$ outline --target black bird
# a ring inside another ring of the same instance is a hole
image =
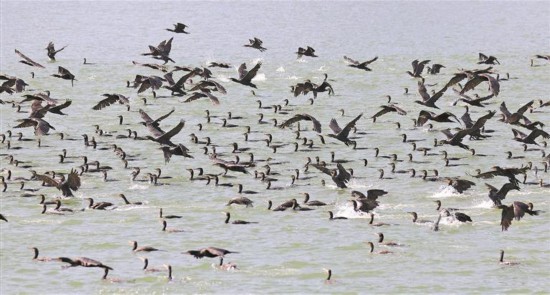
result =
[[[529,166],[524,167],[520,168],[502,168],[498,166],[493,166],[491,171],[486,172],[482,173],[479,169],[477,175],[472,175],[473,177],[478,178],[484,178],[482,179],[492,178],[496,176],[503,176],[508,178],[509,182],[515,184],[515,185],[519,185],[519,181],[516,179],[515,175],[521,174],[525,174],[529,170]]]
[[[185,31],[185,28],[189,27],[184,24],[180,23],[176,23],[175,25],[174,23],[174,29],[167,29],[165,30],[170,31],[176,33],[182,33],[189,34],[189,32]]]
[[[432,64],[432,65],[430,68],[428,65],[427,69],[428,73],[432,75],[435,75],[439,73],[442,68],[444,68],[446,67],[440,64]]]
[[[182,252],[182,254],[189,254],[193,256],[198,259],[200,259],[204,257],[212,258],[219,257],[223,257],[228,254],[235,253],[240,253],[238,252],[230,251],[225,249],[213,247],[207,247],[209,248],[205,248],[197,250],[190,250],[186,252]]]
[[[30,66],[33,66],[41,68],[45,68],[45,67],[29,58],[18,50],[16,49],[15,48],[15,53],[19,55],[23,60],[20,60],[20,62],[26,64]]]
[[[367,195],[366,196],[362,193],[358,191],[352,191],[351,193],[352,197],[357,198],[353,202],[354,207],[355,211],[369,212],[379,206],[379,202],[377,201],[378,197],[385,195],[387,192],[383,190],[376,189],[372,189],[367,191]]]
[[[393,112],[397,112],[400,115],[406,115],[407,113],[406,111],[398,107],[394,104],[389,104],[391,105],[384,105],[380,106],[382,109],[371,117],[372,118],[374,122],[376,122],[376,118],[381,116],[387,113]]]
[[[456,122],[460,124],[459,120],[458,119],[455,115],[450,112],[446,112],[436,115],[435,113],[423,110],[421,110],[418,117],[417,122],[417,126],[422,126],[429,120],[437,122],[447,122],[452,123],[456,121]],[[455,121],[452,121],[451,118],[455,118]]]
[[[156,59],[162,60],[166,63],[165,64],[169,61],[175,63],[175,61],[169,57],[169,53],[170,54],[173,37],[168,40],[165,40],[159,43],[157,47],[150,45],[149,44],[149,48],[150,52],[141,54],[147,56],[151,56]]]
[[[536,129],[532,130],[530,134],[528,135],[516,129],[511,128],[514,135],[514,140],[525,143],[526,144],[533,144],[538,145],[538,143],[534,140],[540,136],[541,136],[546,139],[550,139],[550,134],[541,129]]]
[[[417,103],[425,106],[440,109],[435,104],[442,96],[446,91],[447,90],[447,86],[444,87],[439,91],[431,96],[428,93],[423,81],[419,81],[418,84],[418,91],[421,96],[423,100],[416,100],[415,102]]]
[[[250,81],[256,76],[256,75],[258,71],[262,64],[263,63],[259,62],[249,71],[247,71],[246,63],[241,64],[241,65],[238,70],[239,74],[239,79],[231,78],[230,79],[234,82],[239,83],[243,85],[248,86],[255,88],[257,88],[257,86]]]
[[[176,215],[163,215],[163,210],[161,207],[159,210],[159,217],[162,219],[174,219],[178,218],[176,219],[182,218],[182,216]]]
[[[152,89],[153,97],[156,97],[156,93],[155,90],[161,89],[163,82],[167,80],[158,76],[148,76],[136,75],[136,76],[133,82],[133,88],[139,88],[137,92],[138,94],[143,92],[150,88]]]
[[[520,119],[524,119],[525,118],[524,114],[527,110],[531,108],[534,102],[534,100],[532,100],[520,107],[515,113],[511,113],[508,109],[505,103],[506,102],[502,102],[499,109],[502,113],[503,118],[502,121],[506,123],[519,125],[519,123]]]
[[[219,105],[220,103],[218,97],[212,95],[210,90],[208,89],[202,89],[199,91],[194,92],[183,102],[188,103],[194,101],[201,98],[209,98],[211,101],[213,105]]]
[[[155,127],[157,127],[159,126],[159,122],[165,119],[171,115],[175,110],[175,108],[172,108],[172,110],[166,114],[161,116],[158,118],[154,120],[144,111],[141,109],[138,110],[143,121],[143,123],[141,124],[147,125],[145,124],[150,124]]]
[[[486,73],[479,73],[481,74],[473,75],[473,76],[464,86],[460,92],[460,94],[464,94],[466,92],[470,90],[472,90],[482,82],[487,81],[489,84],[489,89],[495,97],[497,97],[500,91],[500,85],[499,81],[495,78]]]
[[[357,121],[361,118],[363,114],[362,113],[359,115],[347,124],[346,125],[343,129],[339,126],[335,118],[331,119],[329,126],[335,134],[328,134],[328,136],[336,139],[343,142],[347,145],[349,145],[350,141],[348,137],[350,132],[352,128],[354,128]]]
[[[441,130],[441,132],[445,134],[447,136],[447,140],[440,140],[437,145],[447,144],[455,146],[457,146],[464,149],[469,150],[468,146],[462,143],[463,138],[467,135],[471,134],[471,132],[475,129],[471,128],[466,128],[468,129],[462,129],[454,134],[450,133],[450,129]]]
[[[483,102],[488,100],[494,97],[494,94],[491,94],[483,97],[479,97],[479,95],[475,94],[476,98],[474,99],[470,99],[463,97],[458,98],[453,104],[454,107],[459,101],[461,101],[468,104],[472,106],[481,107],[485,107],[483,103]],[[453,89],[453,90],[457,91],[454,89]]]
[[[182,156],[188,158],[192,158],[194,157],[188,154],[189,150],[188,148],[181,144],[178,144],[178,145],[172,148],[165,146],[161,147],[162,150],[164,155],[165,163],[169,162],[172,156]]]
[[[371,71],[370,67],[369,69],[368,66],[368,65],[377,60],[378,58],[377,56],[372,59],[361,63],[346,56],[344,56],[344,59],[350,63],[348,66],[367,71]]]
[[[100,110],[115,103],[124,104],[129,106],[129,98],[123,95],[119,94],[103,94],[102,96],[106,97],[106,98],[97,103],[92,109],[95,110]]]
[[[491,73],[492,67],[489,67],[485,69],[475,70],[462,70],[458,73],[455,73],[453,77],[448,82],[445,87],[450,87],[458,83],[464,79],[473,77],[480,74],[486,74]]]
[[[91,259],[86,257],[79,257],[73,258],[63,257],[53,258],[52,260],[64,262],[70,264],[67,266],[62,267],[64,268],[81,266],[84,267],[96,267],[112,270],[114,269],[96,260]]]
[[[257,49],[262,52],[268,49],[262,47],[263,41],[258,38],[254,37],[254,39],[249,39],[249,43],[251,44],[246,44],[242,46],[247,47],[248,47]]]
[[[412,77],[416,78],[420,78],[422,77],[421,75],[424,69],[425,65],[429,63],[431,61],[429,60],[425,60],[421,62],[417,61],[419,60],[415,60],[411,63],[413,71],[407,71],[408,74]]]
[[[445,181],[446,179],[448,185],[453,187],[458,193],[462,193],[467,190],[473,186],[475,186],[475,183],[471,181],[457,178],[445,178]]]
[[[312,166],[318,169],[324,173],[330,176],[334,183],[340,188],[347,188],[346,183],[351,179],[351,175],[342,165],[338,163],[337,165],[337,169],[329,169],[319,164],[309,164]]]
[[[251,222],[240,220],[233,220],[231,223],[234,224],[242,225],[249,224],[256,224],[259,222]],[[226,224],[230,223],[230,217],[231,216],[229,212],[225,212],[226,217],[225,222]]]
[[[489,190],[489,192],[488,197],[492,200],[495,207],[498,206],[502,205],[501,201],[505,199],[506,195],[512,190],[520,190],[519,186],[516,184],[508,182],[503,185],[500,190],[493,186],[486,183],[485,184]]]
[[[253,207],[253,201],[248,198],[243,196],[244,197],[237,197],[230,200],[226,205],[227,206],[229,206],[233,204],[241,205],[245,205],[247,207]]]
[[[55,61],[55,55],[59,52],[65,49],[68,46],[65,46],[58,50],[55,50],[54,44],[53,42],[49,42],[48,46],[46,48],[47,52],[47,56],[53,61]]]
[[[522,202],[517,201],[512,204],[508,206],[504,205],[499,205],[498,208],[502,210],[501,221],[502,231],[506,231],[511,225],[512,221],[514,218],[518,221],[527,213],[530,215],[538,215],[540,211],[536,210],[532,210],[532,203],[526,204]]]
[[[35,173],[33,177],[44,182],[45,183],[56,188],[61,191],[64,197],[74,197],[72,191],[77,191],[81,185],[80,175],[75,171],[77,170],[73,170],[68,174],[66,179],[56,180],[48,176]]]
[[[279,128],[284,128],[289,126],[296,122],[304,120],[307,121],[311,121],[313,124],[313,128],[317,133],[321,133],[321,123],[314,117],[308,114],[298,114],[285,121],[279,125]]]
[[[297,57],[298,59],[302,57],[303,56],[317,57],[317,55],[315,55],[315,51],[312,47],[308,46],[307,47],[306,49],[299,47],[297,53],[296,51]]]
[[[171,138],[176,135],[181,131],[185,124],[185,121],[182,119],[176,126],[169,131],[165,132],[155,127],[150,123],[146,124],[146,127],[147,125],[149,131],[154,135],[152,136],[146,136],[147,139],[154,141],[162,145],[168,145],[174,147],[177,145],[170,141]]]
[[[490,64],[492,65],[497,64],[501,65],[500,64],[496,57],[492,56],[486,56],[485,54],[481,53],[479,53],[478,58],[478,64]]]
[[[58,73],[56,74],[54,74],[51,76],[67,80],[71,80],[71,85],[74,86],[74,81],[77,80],[73,74],[70,71],[63,67],[59,66],[58,69]]]
[[[55,130],[55,128],[46,121],[40,118],[29,118],[25,119],[20,119],[16,121],[21,122],[21,123],[13,127],[15,128],[34,127],[34,134],[38,136],[44,135],[48,134],[50,129],[51,129]]]
[[[7,218],[3,215],[1,213],[0,215],[0,220],[5,220],[3,221],[8,222]]]

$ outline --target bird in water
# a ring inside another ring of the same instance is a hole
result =
[[[388,254],[393,254],[394,252],[387,250],[383,250],[376,252],[374,252],[374,243],[373,243],[369,241],[369,242],[366,243],[368,244],[370,249],[369,252],[369,253],[378,254],[383,254],[381,255]]]
[[[134,252],[146,252],[161,251],[158,249],[150,246],[146,246],[138,247],[138,245],[137,241],[129,241],[129,243],[133,245],[132,250]]]
[[[52,258],[48,257],[39,257],[39,252],[38,248],[34,247],[30,248],[33,249],[34,255],[32,260],[35,261],[45,262],[52,261]]]
[[[252,224],[256,224],[259,222],[250,222],[242,220],[234,220],[230,223],[233,224],[241,225]],[[229,212],[224,212],[225,216],[226,214],[225,224],[229,224],[230,222],[230,218],[231,216]]]
[[[519,262],[509,261],[505,261],[504,258],[504,250],[500,250],[500,257],[499,262],[501,265],[512,266],[518,265],[520,264]]]

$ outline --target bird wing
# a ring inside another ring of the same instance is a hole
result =
[[[390,112],[395,111],[395,108],[391,106],[386,106],[385,105],[381,106],[382,110],[379,111],[370,118],[376,118]]]
[[[46,175],[38,174],[37,173],[34,177],[39,180],[42,181],[47,184],[51,186],[53,186],[57,187],[59,183],[59,182],[50,177]]]
[[[504,114],[506,118],[508,118],[512,115],[507,108],[505,102],[502,102],[500,106],[500,111]]]
[[[499,191],[498,189],[497,195],[503,200],[509,191],[515,189],[519,189],[519,187],[512,183],[508,182],[503,185]]]
[[[453,86],[453,85],[458,83],[467,77],[468,76],[464,73],[457,73],[452,77],[446,85],[445,87],[449,87]]]
[[[379,189],[372,189],[367,191],[367,199],[375,201],[379,197],[387,194],[389,192]]]
[[[429,98],[428,103],[433,103],[435,104],[440,97],[446,92],[447,88],[446,86]]]
[[[528,136],[526,134],[516,129],[512,128],[512,132],[513,132],[515,138],[520,139],[524,139]]]
[[[338,178],[344,181],[349,181],[351,178],[351,174],[339,163],[337,164],[338,172]]]
[[[481,53],[479,53],[478,58],[479,61],[484,61],[488,59],[488,58],[485,54]]]
[[[247,72],[245,76],[240,80],[243,82],[250,82],[256,75],[258,71],[262,64],[261,62],[258,62],[251,70]]]
[[[499,190],[495,187],[487,183],[485,183],[486,187],[489,188],[490,191],[495,191],[495,192]]]
[[[546,139],[550,138],[550,134],[541,129],[534,129],[525,139],[526,142],[534,140],[539,136],[544,136],[542,137]]]
[[[22,122],[21,123],[13,127],[16,128],[34,127],[39,123],[34,120],[29,118],[30,119],[20,119],[16,121],[20,122]]]
[[[49,112],[57,114],[64,115],[61,111],[63,109],[68,107],[72,104],[72,100],[66,100],[64,103],[50,108],[48,110]]]
[[[317,164],[309,164],[312,166],[316,168],[322,172],[326,174],[331,176],[332,174],[331,175],[332,170],[325,167],[321,165]]]
[[[485,115],[477,119],[476,121],[471,128],[474,130],[478,130],[482,128],[484,128],[483,127],[487,121],[488,120],[493,117],[496,112],[497,111],[489,111],[488,114]]]
[[[36,63],[36,62],[29,58],[18,50],[16,49],[15,48],[15,53],[17,54],[26,61],[32,65],[41,68],[46,68],[40,64]]]
[[[454,135],[450,132],[450,129],[446,129],[442,130],[439,130],[449,139],[453,138]]]
[[[465,112],[461,117],[460,119],[463,121],[466,127],[467,128],[471,128],[474,124],[474,123],[471,118],[469,112]]]
[[[69,174],[66,181],[70,189],[77,191],[81,184],[80,176],[78,174],[75,170],[72,170]]]
[[[139,113],[142,119],[145,123],[152,123],[153,121],[153,120],[146,112],[141,109],[139,109]]]
[[[516,201],[513,204],[513,212],[516,219],[517,220],[519,220],[524,217],[525,213],[528,209],[528,206],[524,203]]]
[[[373,62],[377,60],[378,58],[378,56],[377,56],[372,59],[364,62],[363,64],[368,65]]]
[[[150,122],[145,124],[151,134],[156,138],[158,138],[166,133],[160,129],[161,128],[155,126],[151,123]]]
[[[74,77],[74,76],[70,71],[63,67],[59,66],[58,69],[58,74],[63,75],[61,76],[65,76]]]
[[[490,90],[495,97],[498,96],[498,95],[500,91],[500,84],[497,79],[496,79],[488,74],[480,74],[480,76],[485,77],[488,81]]]
[[[201,92],[193,92],[184,102],[186,103],[191,102],[198,99],[205,97],[205,94]]]
[[[218,98],[210,93],[209,91],[203,91],[204,94],[209,98],[210,98],[210,99],[214,105],[219,105],[220,103]]]
[[[428,101],[430,99],[430,95],[429,95],[425,86],[424,83],[420,82],[418,84],[418,92],[424,101]]]
[[[240,65],[238,69],[239,77],[240,80],[242,80],[247,74],[248,73],[246,63],[244,63]]]
[[[172,110],[166,114],[162,116],[161,116],[152,122],[154,123],[158,123],[163,120],[170,116],[173,112],[174,114],[175,108],[172,108]],[[143,118],[143,116],[142,117],[144,120],[145,122],[145,118]],[[141,109],[139,110],[141,111]],[[141,114],[141,112],[139,113]]]
[[[106,98],[97,103],[92,109],[95,110],[100,110],[105,107],[110,106],[110,105],[119,101],[119,97],[118,95],[110,94],[103,94]]]
[[[347,124],[341,132],[339,132],[339,136],[346,138],[348,137],[349,133],[353,127],[355,127],[356,122],[361,118],[363,114],[362,113],[359,115]]]
[[[534,102],[534,100],[531,100],[531,101],[521,107],[520,107],[516,113],[523,114],[531,107]]]
[[[342,130],[338,124],[336,120],[336,119],[332,118],[329,124],[329,128],[336,134],[340,133]]]
[[[55,131],[55,128],[49,124],[49,123],[42,119],[38,118],[34,118],[33,121],[34,119],[37,123],[36,127],[35,128],[35,135],[46,135],[49,131],[50,129],[54,129]]]
[[[357,65],[359,64],[359,62],[346,56],[344,56],[344,59],[352,64]]]
[[[470,90],[472,90],[478,85],[485,80],[487,79],[482,76],[483,75],[475,75],[468,81],[466,83],[463,88],[460,92],[460,94],[464,94],[466,92]]]
[[[179,133],[184,126],[185,121],[183,120],[181,120],[175,127],[161,136],[157,138],[157,140],[162,141],[166,141],[173,137],[175,135]]]
[[[503,230],[507,230],[508,228],[511,224],[514,217],[514,208],[511,208],[507,206],[505,206],[502,208],[501,219],[501,225]]]
[[[364,199],[368,198],[361,192],[357,191],[352,191],[351,193],[352,197],[359,199]]]

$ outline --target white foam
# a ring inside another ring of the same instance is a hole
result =
[[[463,195],[457,192],[456,189],[451,186],[441,186],[440,189],[440,191],[430,196],[430,198],[440,199],[441,198],[447,198],[452,197],[461,196]]]
[[[264,73],[259,73],[251,80],[254,81],[265,81],[266,79],[266,77]]]
[[[285,72],[285,70],[283,66],[281,66],[275,70],[277,71],[275,72]]]

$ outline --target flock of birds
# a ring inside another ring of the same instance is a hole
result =
[[[353,170],[345,167],[349,161],[338,160],[332,150],[330,160],[324,161],[318,157],[307,157],[305,165],[296,163],[296,169],[288,175],[276,171],[277,161],[285,161],[283,149],[293,152],[308,152],[337,148],[344,154],[357,155],[362,148],[357,140],[364,133],[358,125],[364,114],[357,114],[342,125],[333,118],[329,123],[330,133],[323,134],[323,123],[310,113],[294,113],[289,99],[285,99],[284,104],[265,106],[258,100],[260,111],[271,110],[281,118],[268,122],[261,113],[256,126],[230,124],[242,118],[229,113],[227,119],[212,115],[206,110],[206,121],[197,125],[198,131],[190,133],[192,149],[174,139],[185,128],[185,119],[165,131],[161,121],[179,112],[174,108],[156,119],[143,109],[138,110],[141,121],[135,128],[145,128],[150,134],[139,137],[136,130],[127,129],[125,134],[104,130],[97,124],[94,136],[82,135],[83,147],[111,152],[119,158],[132,181],[147,181],[156,186],[166,179],[158,168],[155,173],[139,174],[143,168],[129,166],[132,156],[122,147],[152,140],[162,152],[166,165],[176,157],[192,159],[200,157],[211,160],[212,168],[187,169],[192,185],[206,185],[229,190],[238,189],[238,196],[219,206],[244,206],[252,209],[260,199],[246,197],[258,192],[246,190],[236,180],[251,177],[266,184],[265,192],[286,187],[273,187],[272,183],[290,178],[289,188],[297,184],[320,185],[350,191],[351,199],[348,203],[356,213],[370,216],[369,225],[382,228],[390,224],[374,221],[375,209],[393,192],[375,188],[366,191],[350,190],[350,185],[357,176]],[[517,109],[510,110],[504,101],[498,110],[489,110],[478,118],[471,118],[470,108],[484,108],[491,105],[500,92],[502,83],[512,79],[508,74],[503,78],[496,70],[500,64],[498,58],[480,53],[478,63],[482,69],[464,69],[455,73],[448,82],[436,89],[428,90],[439,85],[428,84],[427,80],[448,67],[426,60],[414,60],[408,74],[416,83],[420,100],[416,100],[423,108],[413,120],[413,128],[426,128],[430,131],[439,131],[446,137],[427,147],[417,146],[421,140],[410,140],[404,132],[401,145],[413,151],[402,160],[403,155],[381,155],[379,147],[373,147],[376,158],[386,158],[393,174],[409,174],[412,181],[438,182],[450,186],[460,194],[486,179],[501,177],[508,180],[500,188],[485,182],[488,197],[502,212],[500,222],[502,231],[509,230],[513,220],[520,221],[526,214],[535,215],[542,213],[531,203],[516,201],[505,205],[506,194],[526,184],[527,171],[540,170],[531,163],[516,167],[495,166],[471,175],[441,177],[436,169],[430,177],[427,170],[396,170],[397,165],[418,164],[413,157],[424,157],[444,154],[445,166],[449,167],[461,159],[448,156],[445,146],[466,150],[476,157],[476,151],[470,145],[495,135],[484,126],[489,121],[499,121],[510,126],[513,139],[524,146],[524,151],[541,151],[544,174],[548,169],[550,155],[545,154],[546,142],[540,141],[550,137],[542,128],[546,123],[529,119],[529,112],[544,112],[550,101],[531,100]],[[40,199],[40,213],[55,216],[77,214],[91,210],[109,210],[117,207],[116,203],[86,198],[90,204],[84,209],[63,207],[63,203],[75,197],[74,192],[80,189],[85,178],[100,172],[107,184],[112,168],[82,155],[83,165],[68,169],[65,160],[70,153],[63,148],[57,168],[52,172],[30,165],[18,156],[18,149],[40,149],[42,136],[59,136],[60,144],[65,140],[79,139],[63,133],[53,134],[54,127],[45,118],[56,115],[71,117],[71,100],[62,101],[51,96],[50,91],[34,92],[26,89],[32,87],[33,71],[30,79],[1,74],[2,111],[7,112],[10,106],[18,112],[29,114],[24,118],[18,119],[15,126],[1,135],[7,165],[3,165],[1,180],[4,192],[24,192],[20,197]],[[170,97],[183,97],[183,104],[207,98],[214,106],[224,104],[222,97],[233,87],[250,87],[251,95],[261,98],[256,92],[261,90],[254,80],[262,66],[261,62],[248,66],[243,62],[238,68],[238,76],[226,81],[217,81],[213,71],[233,68],[228,62],[212,62],[207,67],[177,66],[171,56],[173,37],[154,46],[149,44],[149,51],[142,54],[164,63],[132,63],[153,69],[158,75],[138,75],[126,84],[128,88],[135,89],[147,106],[146,90],[158,100],[157,92],[163,91]],[[312,106],[317,99],[332,99],[338,84],[326,74],[321,84],[308,80],[290,86],[289,97],[312,96],[308,101]],[[462,210],[446,207],[438,200],[436,209],[439,213],[436,220],[421,220],[416,212],[409,212],[414,224],[429,224],[434,231],[438,231],[443,217],[450,223],[470,223],[475,221]],[[99,261],[85,257],[40,257],[38,248],[34,247],[33,261],[67,263],[67,267],[91,267],[104,269],[103,280],[120,281],[107,276],[114,269]],[[133,116],[131,109],[132,97],[119,93],[104,93],[89,115],[120,103],[126,107],[120,109],[119,124],[123,125],[125,116]],[[230,151],[222,151],[215,138],[198,138],[205,125],[231,132],[244,130],[244,141],[232,143]],[[310,194],[305,193],[303,203],[293,198],[275,206],[268,200],[268,211],[310,211],[335,205],[310,199]],[[238,252],[217,247],[206,247],[182,252],[197,258],[220,258],[217,268],[224,270],[238,270],[236,264],[222,262],[226,255]],[[374,125],[382,117],[406,117],[408,112],[388,95],[388,103],[380,106],[380,110],[369,115]],[[449,111],[439,112],[442,97],[453,95],[456,99],[452,105],[462,104],[466,111],[459,117]],[[378,242],[367,242],[367,253],[392,254],[390,250],[375,251],[376,247],[399,247],[400,243],[384,241],[384,234],[380,232]],[[374,57],[362,62],[344,55],[344,60],[354,69],[371,72],[378,59]],[[241,147],[255,141],[266,142],[266,150],[274,154],[269,159],[259,159],[250,147]],[[59,65],[57,73],[50,76],[70,81],[72,87],[78,87],[78,78],[69,70]],[[47,68],[16,49],[20,62],[37,72]],[[182,218],[177,215],[163,215],[163,209],[159,208],[163,232],[180,232],[184,230],[167,227],[167,220]],[[261,221],[232,220],[230,212],[224,212],[226,224],[261,226]],[[142,257],[145,272],[166,271],[168,279],[172,280],[172,265],[157,269],[148,267],[148,258]],[[307,46],[296,51],[297,58],[317,58],[315,49]],[[52,63],[67,46],[56,49],[51,41],[47,47],[47,55]],[[133,253],[146,253],[160,250],[150,246],[138,247],[137,241],[131,241]],[[243,46],[264,52],[268,50],[258,37]],[[276,140],[270,133],[271,128],[288,129],[289,137]],[[189,34],[186,24],[178,23],[167,31],[179,34]],[[36,138],[28,140],[16,129],[32,127]],[[535,55],[546,64],[531,60],[531,66],[546,66],[550,60],[550,55]],[[144,202],[130,202],[124,194],[119,194],[123,202],[121,206],[142,206]],[[326,209],[330,221],[348,219]],[[456,124],[455,128],[435,129],[438,123]],[[54,194],[48,187],[59,189],[61,196],[52,199],[45,196]],[[500,264],[512,265],[517,263],[504,261],[504,251],[500,251]],[[369,169],[369,158],[354,160]],[[12,176],[12,169],[16,173],[28,173],[28,178]],[[327,269],[326,283],[332,283],[332,271]],[[0,214],[0,218],[8,225],[11,216]],[[381,180],[387,179],[384,169],[378,169]],[[24,188],[28,184],[39,184],[37,189]],[[84,59],[83,67],[95,66]],[[398,121],[394,123],[400,131],[403,121]],[[239,158],[244,154],[250,157],[249,162]],[[548,187],[541,179],[535,185]],[[406,87],[404,97],[413,94]],[[324,92],[330,98],[317,98]],[[235,180],[223,184],[222,179]],[[12,99],[20,94],[23,100]],[[481,95],[485,87],[489,92]],[[468,138],[472,144],[463,143]]]

